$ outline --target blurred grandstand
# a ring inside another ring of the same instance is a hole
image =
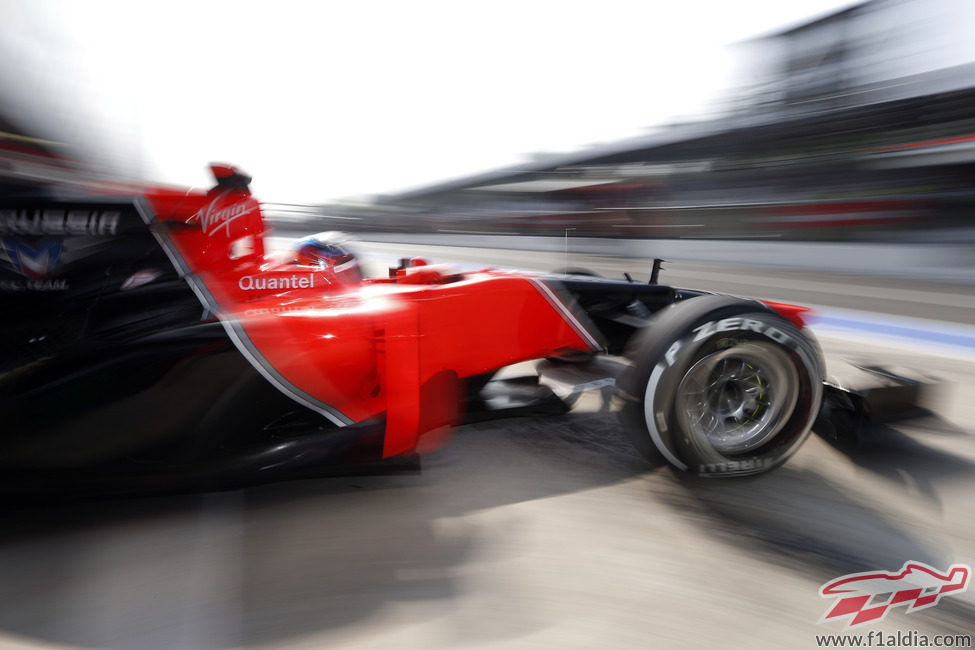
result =
[[[965,27],[975,23],[975,5],[939,0],[872,0],[825,17],[738,45],[750,76],[719,117],[709,121],[671,125],[644,136],[564,155],[542,156],[515,166],[365,202],[325,205],[316,213],[333,222],[326,227],[362,231],[500,234],[644,238],[770,238],[829,241],[975,242],[970,213],[975,204],[975,52]],[[299,214],[285,210],[273,214],[293,221]]]
[[[59,143],[35,137],[32,130],[25,129],[11,121],[8,113],[0,112],[0,195],[9,195],[40,186],[52,184],[65,184],[77,182],[80,178],[88,176],[89,172],[81,163],[65,155],[65,147]]]
[[[809,241],[975,243],[971,214],[975,198],[975,41],[967,34],[975,19],[975,4],[941,0],[871,0],[824,17],[739,44],[737,49],[746,77],[719,116],[707,121],[667,125],[642,136],[561,155],[538,155],[519,165],[366,201],[313,206],[269,204],[266,212],[287,231],[336,229],[357,232],[525,235],[650,239],[776,239]],[[20,40],[2,41],[8,75],[0,108],[0,191],[8,193],[39,184],[83,182],[97,176],[139,175],[137,160],[105,165],[121,156],[92,155],[91,141],[102,141],[102,150],[127,137],[97,137],[93,119],[76,106],[62,106],[61,96],[40,86],[19,89],[13,82]],[[112,123],[112,134],[130,136],[138,132],[136,125]],[[83,152],[74,157],[61,141],[70,141]]]

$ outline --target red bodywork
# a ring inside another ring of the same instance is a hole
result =
[[[264,248],[266,226],[258,203],[245,187],[217,188],[207,193],[155,189],[145,192],[157,233],[206,306],[218,317],[240,351],[277,388],[341,426],[385,416],[384,457],[415,451],[425,433],[437,432],[459,421],[464,380],[521,361],[600,347],[549,286],[532,277],[489,271],[452,276],[434,265],[400,269],[392,279],[345,283],[331,269],[268,261]],[[428,442],[442,437],[430,434]]]
[[[811,308],[792,304],[763,300],[763,302],[774,310],[785,319],[800,329],[806,326],[809,314],[814,311]]]

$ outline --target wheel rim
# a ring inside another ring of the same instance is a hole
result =
[[[683,429],[699,445],[706,445],[723,455],[748,453],[767,443],[780,431],[793,412],[799,392],[799,380],[793,364],[782,348],[770,344],[755,342],[716,351],[701,359],[687,372],[678,389],[677,413]]]

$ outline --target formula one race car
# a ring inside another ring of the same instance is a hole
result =
[[[409,459],[437,445],[451,426],[483,417],[524,414],[526,407],[566,409],[564,402],[543,386],[509,386],[523,398],[498,409],[495,397],[507,384],[491,380],[501,367],[536,359],[543,372],[581,377],[577,383],[616,382],[624,421],[636,448],[651,459],[662,457],[678,470],[705,475],[746,475],[766,471],[785,462],[803,443],[821,408],[824,366],[816,343],[802,331],[804,308],[663,286],[654,279],[648,284],[576,274],[530,275],[492,270],[460,272],[419,260],[403,260],[386,278],[364,279],[355,256],[335,237],[323,236],[301,239],[283,259],[264,254],[266,224],[246,176],[231,166],[213,165],[217,185],[209,192],[102,187],[85,193],[54,191],[1,199],[0,210],[0,303],[3,307],[0,408],[3,417],[0,468],[6,490],[136,491],[172,487],[196,489],[238,484],[392,459]]]

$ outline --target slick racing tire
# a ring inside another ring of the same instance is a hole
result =
[[[795,453],[807,436],[820,408],[823,366],[817,344],[761,302],[722,296],[705,296],[674,304],[659,313],[649,325],[631,340],[626,355],[632,364],[619,379],[618,392],[624,403],[620,413],[632,444],[650,461],[659,464],[661,457],[679,471],[705,476],[741,476],[764,472],[779,466]]]

